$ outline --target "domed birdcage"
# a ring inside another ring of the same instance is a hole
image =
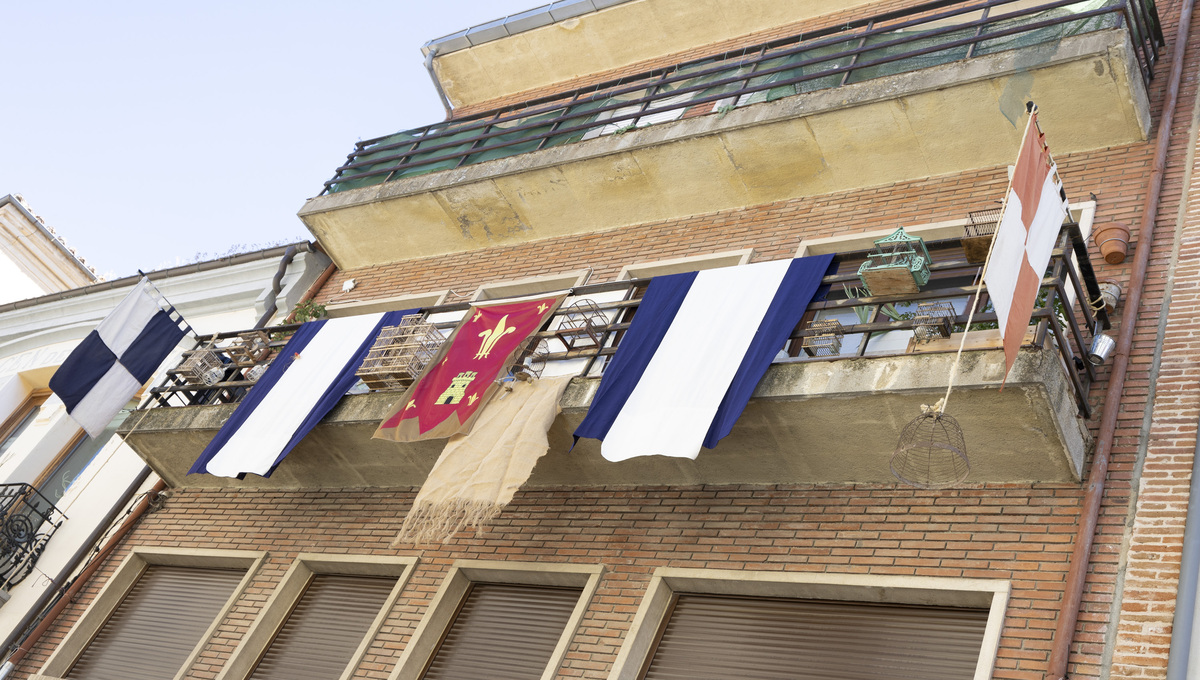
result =
[[[921,488],[935,489],[948,487],[964,482],[970,471],[963,432],[955,419],[938,410],[928,408],[904,428],[890,462],[891,471],[896,478],[907,484]]]

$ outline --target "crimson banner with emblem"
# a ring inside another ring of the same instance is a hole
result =
[[[498,387],[496,380],[511,366],[531,335],[539,330],[547,318],[555,312],[567,294],[567,293],[471,307],[466,316],[430,362],[422,375],[393,407],[394,411],[382,423],[372,437],[396,441],[411,441],[445,437],[469,432],[481,409]]]

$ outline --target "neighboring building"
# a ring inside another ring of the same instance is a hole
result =
[[[172,489],[163,509],[145,516],[14,670],[13,677],[71,677],[286,678],[582,677],[587,678],[1153,678],[1165,676],[1200,394],[1194,357],[1200,266],[1194,187],[1197,52],[1176,45],[1183,4],[1115,3],[968,3],[588,0],[553,4],[435,41],[425,48],[455,115],[450,121],[361,143],[300,216],[339,268],[315,296],[334,315],[425,307],[431,321],[451,327],[468,301],[568,289],[605,307],[604,357],[616,346],[647,279],[656,275],[832,252],[838,265],[729,438],[696,460],[645,458],[608,464],[593,440],[570,441],[595,394],[606,358],[573,354],[551,341],[547,372],[578,372],[550,434],[551,449],[499,519],[440,544],[391,544],[442,443],[396,444],[370,438],[398,393],[377,391],[348,395],[268,478],[226,479],[185,473],[234,408],[195,383],[177,386],[190,405],[142,409],[120,432]],[[1043,289],[1047,294],[1003,391],[1004,361],[994,330],[972,326],[962,359],[954,358],[961,335],[917,343],[940,325],[915,319],[915,300],[947,303],[962,331],[979,268],[962,243],[998,209],[1021,136],[1027,100],[1035,100],[1071,203],[1071,218]],[[970,475],[944,488],[937,470],[907,470],[893,455],[905,425],[943,394],[957,365],[948,413],[961,423]],[[920,294],[889,292],[855,304],[858,271],[874,243],[900,227],[924,240],[934,262]],[[1133,227],[1129,260],[1109,264],[1087,238],[1114,222]],[[1096,328],[1111,325],[1118,352],[1102,367],[1085,362]],[[1138,304],[1096,308],[1103,283],[1114,283]],[[150,632],[174,645],[150,659],[137,642]],[[840,320],[842,337],[818,337],[814,321]],[[1181,601],[1179,621],[1189,621],[1193,603]],[[807,356],[821,341],[829,355]]]
[[[106,537],[136,493],[152,487],[159,479],[115,433],[137,402],[132,402],[100,437],[90,438],[66,413],[62,402],[48,388],[48,380],[73,348],[123,299],[139,278],[135,276],[73,288],[61,287],[46,295],[0,304],[0,502],[5,518],[0,528],[0,634],[12,641],[88,555],[95,542]],[[252,327],[271,309],[278,309],[265,319],[270,324],[282,318],[325,270],[330,261],[305,242],[149,273],[149,277],[200,334]],[[61,265],[62,243],[49,239],[59,250],[22,243],[0,250],[0,260],[9,257],[46,280]],[[30,216],[20,202],[0,202],[0,215]],[[27,229],[25,240],[35,244],[49,232]],[[179,362],[177,352],[167,367]]]
[[[41,296],[91,284],[98,280],[95,272],[46,225],[39,216],[32,213],[19,195],[0,196],[0,303]]]

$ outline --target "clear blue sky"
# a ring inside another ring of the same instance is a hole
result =
[[[316,195],[356,141],[442,120],[445,115],[423,66],[420,46],[430,39],[540,5],[539,0],[492,0],[289,2],[87,2],[79,1],[6,3],[0,51],[5,103],[0,109],[0,195],[18,193],[101,274],[112,277],[189,262],[197,253],[224,254],[233,246],[311,239],[296,214],[306,198]]]

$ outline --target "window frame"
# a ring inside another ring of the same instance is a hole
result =
[[[551,586],[581,588],[581,593],[542,676],[542,680],[550,680],[555,677],[564,660],[572,639],[597,588],[604,569],[603,564],[578,564],[464,560],[455,560],[404,650],[388,680],[419,680],[432,660],[446,632],[454,620],[472,584],[477,582],[535,586]]]
[[[28,393],[24,399],[0,425],[0,445],[10,439],[16,432],[28,417],[35,414],[40,407],[48,400],[52,393],[50,389],[37,389]]]
[[[425,293],[400,295],[386,298],[362,301],[351,301],[325,305],[328,318],[336,318],[407,309],[432,307],[444,304],[450,292],[449,290],[443,290]]]
[[[420,560],[415,556],[393,556],[309,553],[300,553],[294,560],[217,676],[215,680],[245,680],[253,673],[262,657],[289,618],[315,574],[395,577],[396,582],[340,676],[341,680],[352,677],[391,612]]]
[[[209,549],[184,549],[135,547],[123,561],[67,634],[31,680],[62,680],[114,613],[149,566],[171,566],[201,568],[245,569],[245,574],[173,679],[182,680],[254,577],[267,556],[267,552],[257,551]]]
[[[469,302],[482,302],[550,293],[584,285],[590,277],[592,269],[583,269],[549,275],[544,275],[513,280],[498,281],[479,285]]]
[[[985,608],[989,610],[987,622],[975,673],[974,680],[988,680],[993,673],[1011,587],[1009,580],[964,578],[793,572],[768,572],[658,567],[653,575],[608,676],[608,680],[638,680],[646,668],[660,631],[668,618],[675,592],[720,595],[735,595],[778,598],[837,600],[854,602],[920,604]]]
[[[622,281],[651,278],[657,276],[744,265],[749,263],[755,253],[753,247],[737,250],[691,256],[626,265],[620,271],[615,280]]]

